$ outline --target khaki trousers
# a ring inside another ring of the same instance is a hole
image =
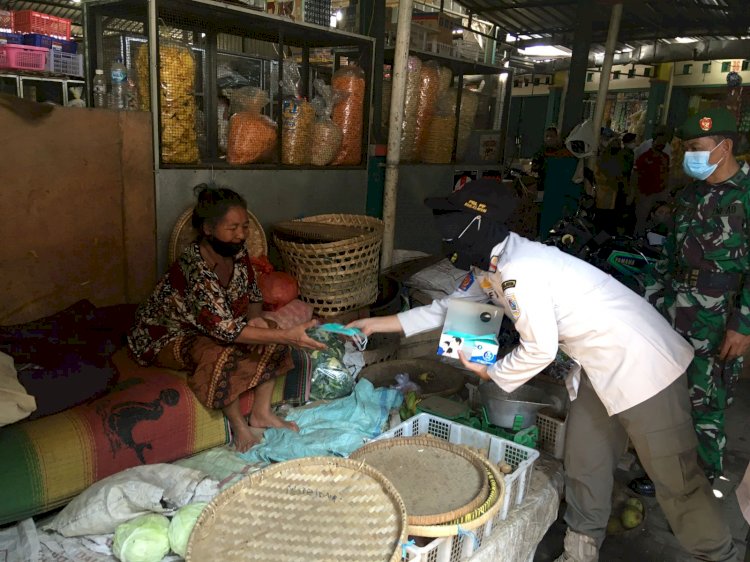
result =
[[[615,469],[629,437],[645,470],[655,485],[657,499],[675,535],[685,550],[698,560],[711,561],[737,561],[738,554],[709,483],[697,462],[697,441],[692,422],[685,374],[658,394],[636,406],[610,417],[584,374],[582,378],[577,398],[572,402],[567,424],[565,460],[567,510],[564,518],[571,530],[593,537],[602,545],[610,512]]]

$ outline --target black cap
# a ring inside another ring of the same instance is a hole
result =
[[[455,211],[484,216],[493,221],[505,223],[519,205],[519,199],[511,187],[490,179],[481,179],[468,182],[459,190],[446,197],[434,197],[425,199],[423,203],[434,210],[447,211]]]

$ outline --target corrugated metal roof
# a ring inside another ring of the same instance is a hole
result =
[[[629,43],[679,37],[737,37],[749,35],[750,11],[747,0],[623,0],[624,7],[619,36],[620,42]],[[527,43],[544,41],[548,44],[571,46],[578,18],[578,0],[458,0],[473,14],[496,25],[501,33],[524,37]],[[610,8],[615,0],[594,0],[594,9],[590,11],[593,18],[593,43],[604,43],[609,24]],[[542,40],[528,40],[531,35],[542,35]]]

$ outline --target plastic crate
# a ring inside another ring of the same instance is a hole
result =
[[[74,41],[70,41],[51,36],[34,33],[28,33],[30,34],[21,35],[23,44],[31,46],[44,47],[50,49],[56,49],[66,53],[74,54],[77,53],[78,44]]]
[[[45,70],[46,68],[48,49],[43,48],[12,44],[0,45],[0,68],[4,68],[22,70]]]
[[[536,419],[536,424],[539,430],[539,439],[538,444],[540,449],[550,454],[558,459],[563,459],[565,447],[566,420],[562,420],[553,416],[538,412]]]
[[[496,464],[504,462],[512,466],[514,471],[504,477],[505,485],[504,503],[495,518],[498,522],[505,519],[511,507],[522,503],[530,482],[533,465],[540,455],[538,451],[476,429],[432,415],[424,413],[408,419],[398,426],[380,435],[376,440],[398,437],[407,437],[427,434],[457,444],[464,445],[485,451],[490,462]]]
[[[71,20],[38,12],[31,10],[23,10],[14,12],[13,19],[13,31],[17,33],[37,33],[67,40],[70,39]]]
[[[83,66],[83,59],[82,55],[63,52],[56,49],[51,49],[47,57],[47,70],[52,73],[80,77],[84,77]]]
[[[5,32],[0,32],[0,44],[23,44],[23,40],[24,36],[22,34],[18,34]]]
[[[13,29],[13,12],[6,10],[0,10],[0,29],[4,29],[11,30]]]
[[[522,502],[528,489],[534,464],[540,455],[538,451],[476,429],[446,420],[429,414],[423,413],[408,419],[394,428],[380,435],[376,440],[423,435],[427,434],[457,444],[468,446],[486,452],[489,460],[494,463],[506,462],[514,468],[513,472],[504,476],[505,494],[503,505],[494,518],[486,522],[483,526],[463,535],[435,539],[423,547],[407,546],[404,561],[413,562],[453,562],[466,559],[481,546],[483,539],[490,536],[494,529],[502,525],[512,507]]]

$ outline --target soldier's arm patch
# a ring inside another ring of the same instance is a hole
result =
[[[508,289],[513,288],[517,285],[515,280],[507,280],[509,281],[504,281],[501,286],[503,291],[507,290]]]

